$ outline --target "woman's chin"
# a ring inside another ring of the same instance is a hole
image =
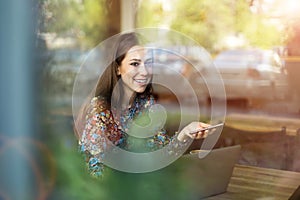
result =
[[[143,93],[145,91],[146,87],[138,87],[140,88],[136,88],[135,91],[137,93]]]

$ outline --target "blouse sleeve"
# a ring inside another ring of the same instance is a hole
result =
[[[191,137],[184,141],[180,141],[177,139],[178,133],[179,132],[174,132],[176,133],[172,136],[168,135],[166,130],[165,129],[161,129],[154,137],[148,140],[147,145],[151,152],[162,148],[165,147],[166,154],[171,155],[176,155],[183,154],[188,147],[192,142],[192,141]]]
[[[122,135],[119,128],[116,124],[110,123],[113,121],[113,117],[110,111],[105,108],[104,100],[103,102],[99,97],[94,97],[91,102],[87,110],[84,128],[82,132],[81,137],[79,141],[79,145],[80,151],[84,156],[85,161],[89,172],[92,176],[97,177],[102,176],[104,168],[103,160],[105,153],[109,147],[108,139],[115,145],[120,145],[122,142]]]

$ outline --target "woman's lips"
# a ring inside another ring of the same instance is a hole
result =
[[[134,81],[140,84],[147,84],[148,79],[134,79]]]

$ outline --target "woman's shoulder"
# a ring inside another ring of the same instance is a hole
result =
[[[88,113],[99,113],[105,111],[109,109],[107,101],[104,97],[100,96],[95,96],[97,97],[94,97],[90,100],[88,108]]]
[[[90,105],[99,106],[107,106],[107,101],[104,97],[100,96],[95,96],[97,97],[93,97],[90,102],[92,104]]]

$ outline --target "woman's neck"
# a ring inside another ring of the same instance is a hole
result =
[[[132,105],[133,102],[136,96],[136,92],[130,91],[132,92],[127,91],[126,93],[125,91],[123,98],[122,96],[121,106],[122,110],[127,108],[131,105]]]

